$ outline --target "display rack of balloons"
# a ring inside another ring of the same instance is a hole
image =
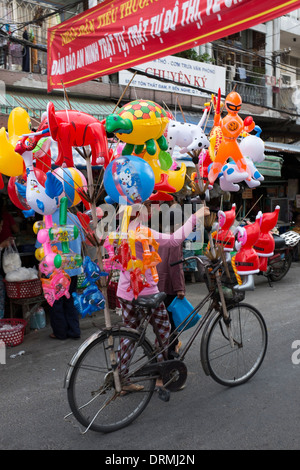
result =
[[[86,235],[86,243],[98,243],[92,222],[91,201],[83,195],[82,191],[86,192],[87,184],[85,177],[75,168],[72,153],[73,148],[91,146],[91,167],[101,164],[104,168],[103,184],[107,194],[106,202],[126,205],[120,231],[127,236],[113,233],[104,242],[108,257],[103,258],[104,269],[108,272],[114,268],[130,271],[131,286],[136,297],[147,284],[145,273],[148,268],[157,281],[156,265],[160,261],[157,251],[158,247],[150,231],[129,230],[130,206],[149,199],[153,201],[167,201],[173,199],[173,194],[181,190],[185,182],[186,166],[182,163],[179,168],[174,156],[175,147],[182,154],[192,155],[197,171],[192,178],[203,191],[202,181],[206,181],[209,191],[218,177],[221,189],[234,192],[240,189],[240,183],[245,181],[250,188],[257,187],[264,178],[254,165],[264,159],[264,144],[260,137],[261,129],[257,127],[251,117],[242,120],[238,114],[242,105],[242,99],[237,92],[228,93],[223,106],[220,89],[217,98],[213,96],[210,104],[205,109],[197,125],[178,121],[158,104],[148,100],[136,100],[127,104],[101,122],[84,112],[72,110],[56,110],[53,104],[49,101],[45,115],[36,132],[32,132],[28,113],[23,108],[15,108],[8,118],[8,134],[3,127],[0,131],[0,173],[9,176],[8,193],[11,200],[28,218],[36,213],[44,216],[43,226],[35,227],[38,238],[44,247],[37,252],[40,262],[40,270],[45,277],[43,288],[50,302],[60,295],[68,295],[69,278],[64,271],[69,261],[78,267],[79,263],[68,251],[68,243],[75,235],[76,229],[67,226],[65,217],[67,209],[83,201],[85,208],[84,212],[77,211],[77,216]],[[58,155],[54,163],[60,168],[52,171],[51,166],[50,137],[58,144]],[[120,143],[114,152],[109,148],[107,135],[112,133],[119,139]],[[214,109],[214,125],[208,137],[205,132],[208,116]],[[60,225],[53,228],[52,215],[60,207],[62,218]],[[135,242],[141,242],[143,249],[143,260],[136,259]],[[82,296],[76,300],[80,310],[86,312],[87,304]],[[224,234],[219,229],[214,242],[223,241]],[[62,243],[62,253],[58,252],[55,247],[57,242]],[[100,208],[96,208],[97,218],[104,215]],[[85,292],[88,300],[92,294],[92,288]],[[221,119],[222,108],[227,111],[227,115]],[[56,292],[55,282],[61,286]],[[249,135],[254,130],[257,135]]]

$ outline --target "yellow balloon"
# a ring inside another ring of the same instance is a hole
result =
[[[42,247],[35,249],[35,258],[39,261],[41,261],[44,257],[45,256],[43,247]]]
[[[1,173],[7,176],[18,176],[24,173],[24,163],[23,158],[19,154],[14,151],[14,145],[9,141],[7,137],[5,128],[4,127],[0,129],[0,173]]]
[[[9,142],[15,147],[18,141],[23,134],[27,134],[31,132],[31,123],[30,118],[26,110],[20,107],[15,107],[11,112],[9,116],[8,122],[8,126]]]
[[[183,162],[180,167],[177,171],[171,170],[166,171],[162,170],[159,164],[158,155],[158,151],[155,156],[151,156],[145,151],[143,158],[151,167],[154,173],[155,179],[155,184],[159,183],[161,179],[161,174],[168,174],[168,182],[171,186],[175,188],[177,192],[181,190],[184,184],[186,172],[186,166]]]

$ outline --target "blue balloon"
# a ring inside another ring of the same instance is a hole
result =
[[[117,158],[108,165],[105,171],[103,180],[105,189],[109,197],[116,203],[128,205],[131,205],[142,202],[149,198],[153,191],[155,183],[155,178],[153,170],[148,163],[141,158],[132,155],[128,156],[124,155]]]

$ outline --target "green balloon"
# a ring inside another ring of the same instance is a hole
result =
[[[164,171],[168,170],[171,166],[173,162],[171,155],[167,152],[163,151],[161,151],[158,156],[161,168]]]

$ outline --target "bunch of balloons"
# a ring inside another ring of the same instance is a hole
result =
[[[81,294],[74,292],[72,294],[74,300],[74,304],[76,308],[83,318],[87,315],[91,315],[92,313],[103,309],[105,305],[105,299],[103,295],[96,284],[101,276],[108,276],[108,273],[101,271],[97,263],[92,261],[89,256],[86,256],[83,263],[83,267],[86,278],[82,284],[82,286],[86,286],[84,290]]]

